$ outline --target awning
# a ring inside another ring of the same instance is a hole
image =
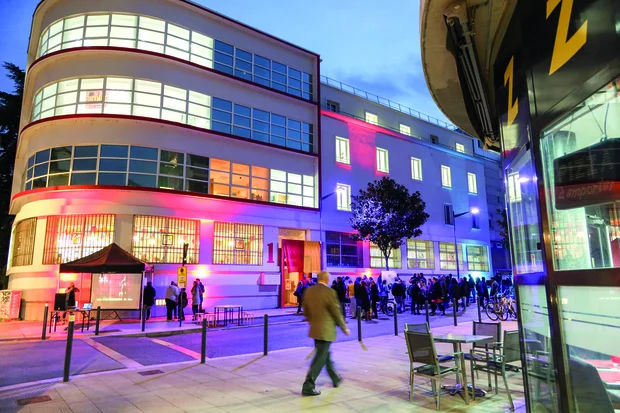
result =
[[[112,273],[130,274],[148,272],[153,269],[150,265],[138,259],[123,249],[114,242],[106,247],[90,255],[71,262],[59,265],[59,273],[91,273],[95,274]]]

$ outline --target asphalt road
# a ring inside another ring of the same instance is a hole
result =
[[[54,341],[27,342],[0,344],[0,387],[46,379],[62,377],[66,341]],[[144,366],[190,361],[196,358],[146,337],[130,337],[110,336],[93,338],[99,343]],[[207,357],[212,358],[263,352],[263,326],[259,324],[253,327],[229,328],[209,331],[207,335]],[[269,332],[269,351],[300,347],[313,347],[313,341],[307,337],[308,325],[301,317],[281,318],[270,319]],[[125,368],[122,364],[107,356],[77,337],[74,342],[71,366],[71,375]],[[378,321],[368,322],[362,321],[362,338],[394,334],[394,323],[391,317],[382,316]],[[200,353],[201,333],[191,333],[157,338],[176,346]],[[342,332],[338,332],[338,341],[357,340],[357,320],[347,319],[351,335],[345,336]],[[401,313],[398,317],[399,328],[403,329],[403,324],[408,322],[419,323],[425,322],[425,317]],[[431,317],[431,328],[450,325],[454,322],[451,315]],[[476,309],[473,305],[465,315],[459,315],[458,322],[467,322],[477,319]],[[280,322],[286,320],[294,320],[291,322]]]

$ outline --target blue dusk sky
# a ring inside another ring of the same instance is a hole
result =
[[[434,103],[427,89],[421,64],[419,33],[419,0],[412,0],[314,0],[310,1],[272,0],[197,0],[200,4],[264,31],[320,54],[322,59],[321,73],[327,76],[402,104],[439,119],[446,119]],[[13,62],[23,68],[26,62],[26,50],[29,37],[32,14],[39,0],[0,0],[0,14],[3,22],[0,26],[0,61]],[[11,81],[2,74],[0,78],[0,91],[12,89]]]

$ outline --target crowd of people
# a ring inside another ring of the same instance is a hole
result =
[[[361,315],[363,319],[369,321],[373,318],[378,318],[379,311],[384,310],[389,300],[393,299],[396,312],[403,313],[408,306],[412,314],[420,315],[425,313],[427,300],[430,307],[430,315],[445,315],[446,310],[451,306],[455,305],[456,311],[466,311],[470,304],[476,302],[477,297],[482,299],[482,306],[502,292],[502,287],[510,286],[502,283],[502,278],[499,274],[493,277],[489,281],[484,277],[473,278],[470,274],[459,278],[451,274],[438,276],[426,277],[422,273],[412,275],[407,283],[397,276],[391,284],[379,276],[376,282],[372,277],[363,276],[352,278],[348,276],[338,277],[332,281],[331,288],[335,290],[344,317],[357,318],[357,308],[361,308]],[[304,274],[294,293],[298,301],[298,314],[302,309],[304,290],[314,284],[312,278]]]

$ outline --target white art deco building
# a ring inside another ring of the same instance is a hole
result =
[[[10,213],[16,214],[9,263],[9,289],[22,290],[22,316],[27,319],[41,318],[43,306],[72,281],[80,288],[79,303],[93,301],[93,280],[98,274],[59,274],[58,265],[92,254],[113,242],[155,268],[151,277],[161,299],[183,259],[183,245],[188,244],[187,267],[190,282],[198,276],[207,287],[205,307],[229,303],[242,304],[246,309],[285,306],[293,303],[292,290],[302,272],[323,269],[341,275],[379,274],[383,264],[372,246],[348,239],[350,196],[374,180],[386,175],[421,193],[431,216],[419,239],[411,240],[393,255],[391,267],[399,273],[445,274],[456,271],[453,214],[478,207],[480,214],[457,219],[456,235],[461,272],[485,276],[509,267],[500,246],[495,211],[504,203],[499,158],[479,148],[476,141],[449,125],[398,104],[321,76],[319,55],[185,0],[42,0],[34,14],[29,45],[27,73]]]

